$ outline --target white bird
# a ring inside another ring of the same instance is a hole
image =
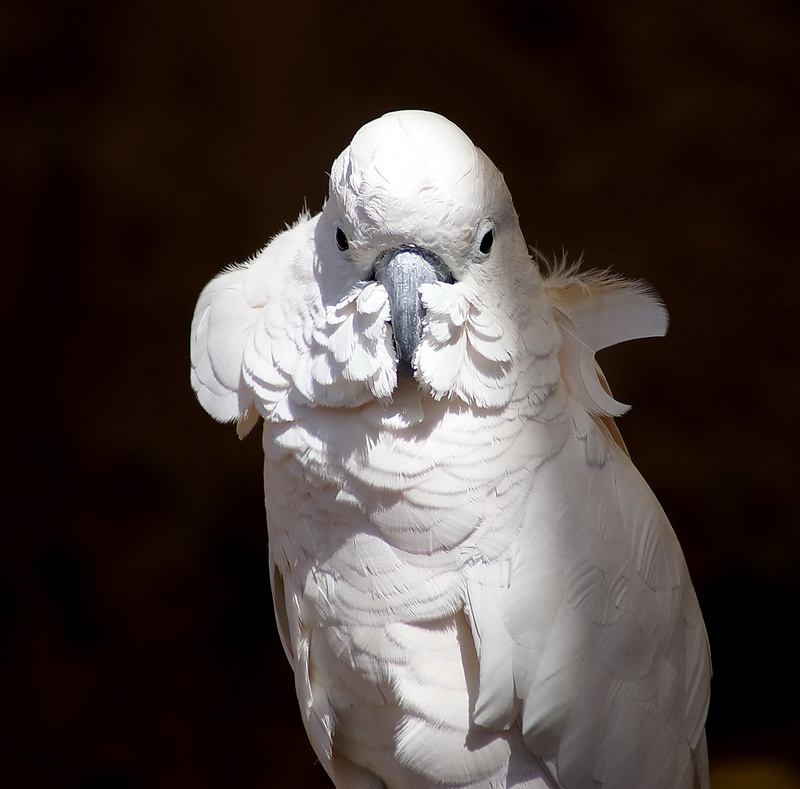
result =
[[[529,253],[502,174],[459,128],[433,112],[392,112],[364,126],[332,166],[327,203],[317,216],[304,214],[253,259],[220,273],[201,293],[192,325],[192,384],[203,407],[219,421],[236,422],[241,437],[262,417],[272,592],[280,635],[294,674],[303,721],[316,754],[337,787],[372,789],[458,788],[683,789],[709,786],[704,727],[709,697],[710,661],[704,624],[678,542],[658,502],[630,460],[612,419],[628,409],[612,397],[593,354],[612,343],[666,333],[666,310],[641,284],[563,267],[543,271]]]

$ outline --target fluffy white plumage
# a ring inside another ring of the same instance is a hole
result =
[[[582,789],[685,789],[708,786],[704,733],[711,670],[704,626],[678,543],[657,501],[630,461],[612,419],[627,409],[612,397],[593,355],[611,344],[666,332],[666,311],[640,284],[561,268],[543,275],[528,253],[504,179],[487,157],[453,124],[432,112],[406,111],[386,115],[362,128],[332,167],[328,200],[319,216],[304,215],[252,260],[219,274],[200,295],[192,327],[192,384],[204,408],[219,421],[236,421],[242,436],[263,416],[266,496],[274,603],[282,641],[294,671],[300,707],[312,745],[336,786],[368,789],[500,787]]]

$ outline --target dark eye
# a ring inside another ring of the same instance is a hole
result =
[[[336,242],[338,247],[341,251],[345,251],[349,249],[349,243],[347,238],[345,234],[341,228],[337,228],[336,233]]]
[[[493,245],[494,239],[494,234],[493,229],[489,229],[483,236],[480,242],[479,249],[482,254],[488,254],[491,250]]]

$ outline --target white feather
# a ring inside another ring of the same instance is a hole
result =
[[[331,168],[329,200],[316,218],[304,215],[253,260],[218,276],[200,295],[192,327],[192,383],[205,410],[221,421],[238,420],[240,435],[264,417],[265,486],[273,594],[281,639],[295,675],[298,699],[310,742],[335,784],[346,789],[691,789],[709,786],[704,728],[710,672],[705,628],[679,547],[661,507],[631,464],[612,419],[627,409],[611,395],[593,355],[611,344],[666,332],[666,311],[641,285],[559,266],[543,279],[529,257],[503,177],[461,131],[438,115],[412,111],[389,114],[363,128]],[[399,377],[389,296],[373,275],[380,256],[398,248],[423,249],[445,267],[453,280],[421,285],[422,326],[410,380]],[[489,226],[495,243],[489,253],[478,247]]]

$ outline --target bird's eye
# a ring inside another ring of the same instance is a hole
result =
[[[341,251],[345,251],[349,249],[349,243],[347,238],[345,234],[341,228],[337,228],[336,233],[336,242],[338,247]]]
[[[483,236],[480,242],[479,249],[482,254],[487,255],[491,251],[494,241],[494,234],[493,229],[489,229]]]

